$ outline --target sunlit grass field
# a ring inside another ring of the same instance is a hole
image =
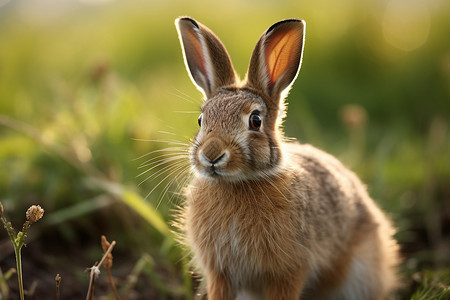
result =
[[[157,160],[167,147],[186,147],[196,130],[202,97],[190,81],[185,69],[174,22],[177,16],[189,15],[212,29],[224,42],[238,72],[244,77],[252,49],[261,33],[279,19],[297,17],[306,20],[306,42],[302,68],[288,99],[289,106],[285,127],[287,136],[312,144],[338,157],[362,178],[372,196],[391,217],[398,229],[396,237],[401,245],[404,261],[401,270],[405,285],[392,299],[450,299],[450,5],[449,1],[403,0],[369,1],[360,0],[278,1],[150,1],[0,0],[0,199],[12,224],[20,228],[29,205],[40,204],[45,210],[45,217],[29,231],[28,247],[23,249],[25,290],[36,282],[33,300],[54,297],[54,278],[58,272],[62,278],[61,299],[84,299],[89,281],[85,269],[101,258],[100,235],[116,241],[113,274],[117,277],[119,292],[128,299],[191,299],[198,280],[189,273],[188,258],[176,241],[171,224],[175,209],[183,203],[179,193],[185,182],[181,164],[177,169]],[[0,234],[0,274],[15,266],[13,249],[4,230]],[[9,291],[12,300],[18,298],[14,275],[4,284],[0,276],[0,296]],[[105,278],[98,281],[96,293],[113,299]]]

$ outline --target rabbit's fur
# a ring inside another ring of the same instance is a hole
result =
[[[191,147],[190,155],[194,177],[185,190],[187,201],[183,211],[183,226],[186,241],[194,255],[194,260],[205,278],[208,299],[232,299],[245,297],[257,299],[384,299],[396,285],[395,268],[398,262],[398,245],[392,237],[394,231],[390,222],[368,195],[365,187],[356,176],[333,157],[309,145],[285,141],[280,126],[284,112],[283,99],[298,74],[302,58],[305,22],[295,19],[285,20],[272,25],[260,38],[253,53],[246,79],[239,81],[223,44],[209,29],[192,19],[184,17],[176,21],[186,65],[193,81],[205,95],[206,100],[202,106],[201,125]]]

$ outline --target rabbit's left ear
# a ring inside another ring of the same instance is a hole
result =
[[[274,24],[262,35],[256,45],[252,55],[247,76],[248,85],[264,93],[276,102],[272,104],[278,105],[281,97],[285,95],[297,76],[301,63],[304,41],[304,37],[305,21],[297,19],[287,19]]]
[[[237,80],[236,74],[232,65],[231,60],[222,42],[216,37],[214,33],[205,26],[188,17],[177,18],[175,23],[177,28],[182,48],[186,66],[190,73],[192,81],[203,93],[207,99],[213,97],[216,93],[218,88],[235,84]]]

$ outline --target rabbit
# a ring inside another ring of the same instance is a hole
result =
[[[282,122],[285,115],[285,99],[300,70],[304,45],[305,21],[297,19],[288,19],[275,23],[262,34],[253,51],[245,80],[239,79],[223,44],[210,29],[189,17],[180,17],[175,22],[181,44],[185,64],[192,81],[203,94],[205,98],[198,121],[200,127],[190,146],[189,156],[193,177],[183,190],[185,200],[179,220],[184,241],[192,251],[193,261],[205,280],[207,298],[211,300],[220,299],[384,299],[397,285],[398,245],[393,237],[395,231],[391,222],[369,196],[365,187],[354,173],[346,168],[334,157],[308,144],[303,144],[285,137],[282,130]]]

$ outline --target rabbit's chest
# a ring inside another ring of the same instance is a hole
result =
[[[210,215],[205,215],[202,219],[192,220],[191,235],[197,249],[198,255],[204,258],[203,261],[209,261],[222,270],[228,269],[230,273],[241,273],[243,269],[252,273],[262,271],[267,265],[267,261],[280,256],[280,247],[283,243],[282,239],[283,233],[278,227],[273,226],[272,222],[254,213],[248,213],[237,212],[225,216],[214,213]]]
[[[279,194],[275,194],[270,198],[262,194],[258,194],[257,190],[245,197],[238,194],[213,195],[215,199],[211,199],[212,194],[204,194],[200,189],[189,196],[186,215],[187,235],[196,257],[206,268],[218,268],[226,272],[248,278],[279,269],[280,265],[297,265],[298,246],[292,214],[294,213],[291,207],[276,204],[286,200],[280,198],[286,196]]]

